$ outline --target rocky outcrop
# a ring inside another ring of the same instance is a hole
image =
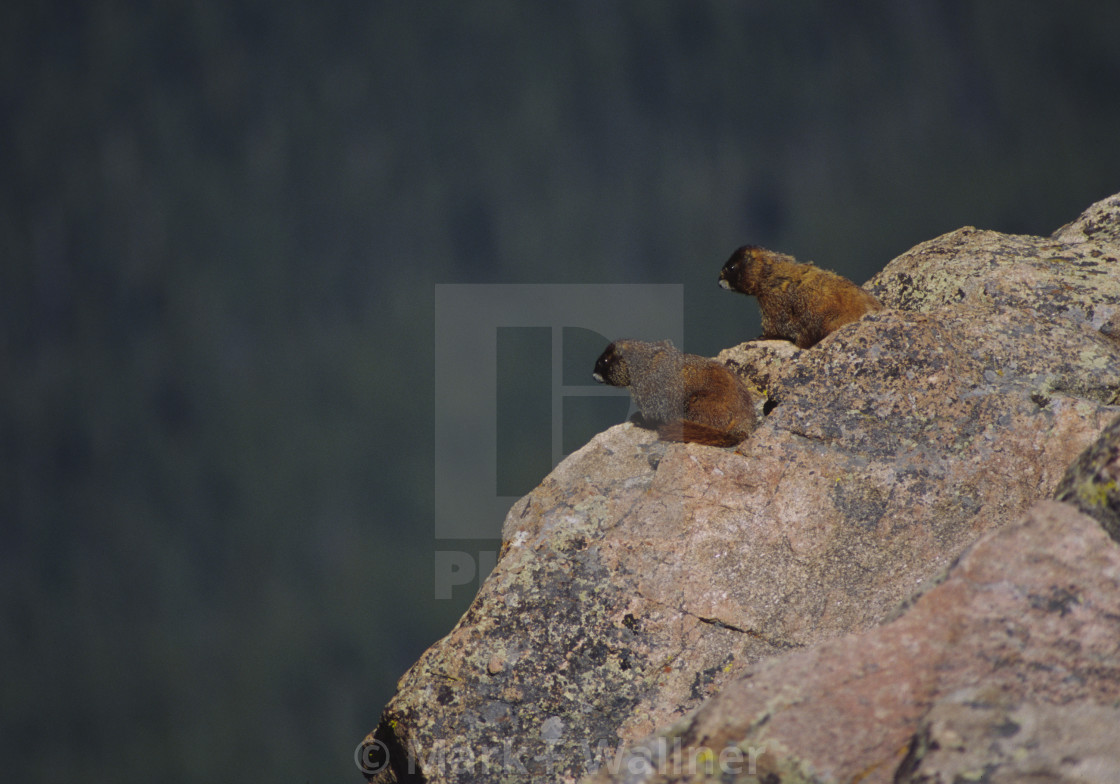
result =
[[[747,343],[719,356],[767,395],[759,428],[735,450],[662,442],[630,423],[609,429],[562,463],[505,519],[503,556],[459,624],[406,673],[369,742],[388,754],[388,767],[370,771],[375,781],[576,780],[617,749],[672,724],[712,695],[771,680],[770,669],[791,661],[787,688],[802,680],[830,693],[857,676],[880,682],[856,667],[853,640],[899,628],[920,606],[945,609],[938,622],[951,631],[961,626],[950,616],[976,599],[954,595],[975,584],[965,580],[929,591],[901,618],[877,629],[920,586],[930,587],[978,537],[1011,548],[1011,530],[1042,547],[1038,512],[1016,525],[1037,500],[1051,496],[1069,465],[1120,412],[1120,344],[1107,332],[1120,307],[1120,198],[1113,196],[1049,238],[1015,237],[966,228],[919,246],[890,264],[868,285],[889,308],[845,327],[805,352],[778,342]],[[931,708],[956,693],[928,686],[940,678],[934,641],[889,665],[927,685],[898,737],[868,724],[855,746],[891,750],[875,764],[893,773],[907,758],[914,777],[922,774],[921,739],[941,726]],[[853,700],[822,704],[838,738],[874,695],[858,693]],[[854,770],[841,758],[787,755],[790,765],[773,771]],[[1033,696],[960,719],[983,722],[1003,711],[1031,710]],[[989,669],[959,672],[959,689],[983,685]],[[1039,728],[1058,715],[1039,708]],[[655,737],[684,740],[692,736],[675,731]],[[1046,614],[1025,616],[1030,623],[1048,623]],[[734,699],[721,701],[731,723]],[[688,721],[715,709],[717,697]],[[1064,595],[1038,589],[1060,604]]]
[[[1120,547],[1111,542],[1096,522],[1064,504],[1044,500],[1032,508],[1021,522],[984,536],[951,567],[941,583],[918,598],[900,618],[882,627],[757,664],[690,716],[604,765],[595,782],[861,782],[1047,781],[1120,782],[1120,750],[1115,743],[1120,712]]]
[[[966,227],[920,244],[893,261],[866,285],[889,307],[916,312],[934,312],[947,305],[1003,306],[1023,310],[1039,316],[1077,323],[1098,330],[1120,311],[1120,274],[1116,273],[1120,250],[1120,193],[1091,206],[1081,217],[1047,237],[1008,235]]]

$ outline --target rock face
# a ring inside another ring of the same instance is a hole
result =
[[[1049,237],[1007,235],[966,227],[921,244],[891,262],[865,286],[889,307],[908,311],[933,312],[947,305],[1003,306],[1086,325],[1097,331],[1120,311],[1120,276],[1117,272],[1117,261],[1120,256],[1120,193],[1090,207],[1084,214]]]
[[[1045,500],[1032,508],[1021,522],[984,536],[953,565],[942,583],[920,596],[900,618],[881,627],[757,664],[686,719],[605,765],[594,781],[842,782],[1067,781],[1120,782],[1120,749],[1116,741],[1120,718],[1120,550],[1094,521],[1064,504]]]
[[[982,690],[967,689],[937,702],[923,719],[908,755],[895,779],[898,784],[949,784],[960,781],[985,781],[994,784],[1021,784],[1025,782],[1077,782],[1081,784],[1109,784],[1120,780],[1120,764],[1116,728],[1120,726],[1120,709],[1081,699],[1064,705],[1026,701],[1011,705],[988,699]]]
[[[1081,455],[1060,481],[1055,498],[1073,504],[1086,514],[1096,519],[1115,541],[1120,542],[1120,455],[1120,418],[1117,418],[1105,431],[1101,438]]]
[[[901,618],[877,629],[920,585],[930,586],[981,535],[988,548],[1062,545],[1038,532],[1058,513],[1048,506],[1012,529],[1034,502],[1051,496],[1069,465],[1120,412],[1120,343],[1108,333],[1120,312],[1120,197],[1112,197],[1047,239],[963,229],[919,246],[891,263],[867,285],[889,308],[841,329],[805,352],[776,341],[747,343],[719,356],[768,396],[759,428],[735,450],[663,442],[629,423],[605,431],[565,461],[512,509],[505,522],[503,556],[460,623],[406,673],[369,742],[388,754],[389,765],[371,774],[370,781],[577,780],[617,750],[675,722],[716,692],[767,686],[772,668],[791,661],[790,690],[802,679],[829,693],[853,678],[879,683],[867,670],[849,670],[871,649],[841,647],[903,625],[920,607],[967,608],[975,584],[962,580],[930,590]],[[1031,715],[1033,733],[1065,718],[1042,692],[1004,701],[950,700],[954,690],[939,690],[935,640],[893,662],[874,660],[897,683],[924,684],[925,694],[901,708],[909,723],[892,735],[886,718],[862,726],[865,737],[844,739],[846,727],[888,696],[871,692],[820,707],[851,756],[787,756],[771,770],[783,780],[814,780],[811,770],[866,774],[852,767],[873,756],[887,781],[904,762],[916,782],[939,765],[945,744],[921,742],[951,718],[966,738],[980,737],[968,727]],[[1012,663],[1055,615],[1040,611],[995,632]],[[1079,619],[1087,601],[1064,579],[1033,594],[1066,607],[1057,617]],[[760,712],[734,714],[734,699],[715,698],[689,721],[723,704],[730,738],[753,721],[779,726]],[[1086,542],[1097,531],[1096,558],[1110,551],[1099,525],[1076,515]],[[955,689],[982,687],[993,668],[961,671]],[[657,737],[698,742],[684,731]],[[965,627],[941,616],[941,631]],[[785,705],[781,690],[766,699]],[[998,539],[1015,530],[1023,540]],[[1016,756],[1013,737],[1002,748]],[[1117,706],[1100,696],[1101,710]]]

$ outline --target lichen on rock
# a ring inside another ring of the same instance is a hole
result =
[[[1074,505],[1084,513],[1098,521],[1113,540],[1120,542],[1120,442],[1120,416],[1105,429],[1100,438],[1086,449],[1071,466],[1060,482],[1055,494],[1056,499]]]

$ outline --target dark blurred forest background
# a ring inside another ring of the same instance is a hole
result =
[[[392,693],[396,678],[461,615],[474,588],[439,602],[433,589],[433,296],[435,283],[684,283],[687,350],[706,355],[759,333],[755,305],[715,287],[717,271],[734,247],[752,241],[865,280],[910,246],[964,225],[1045,235],[1120,186],[1120,4],[988,2],[564,2],[307,3],[295,0],[8,2],[0,12],[0,669],[4,674],[0,758],[10,781],[359,781],[351,753]]]

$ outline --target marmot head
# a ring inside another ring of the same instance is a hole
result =
[[[755,294],[761,281],[769,270],[770,257],[776,255],[764,248],[748,244],[737,249],[726,262],[719,275],[719,285],[723,288],[747,294]]]
[[[772,277],[780,270],[784,274],[791,271],[789,264],[794,270],[814,267],[811,263],[799,264],[794,257],[767,249],[759,246],[747,245],[736,250],[722,268],[719,278],[719,285],[724,288],[755,296],[768,287]]]
[[[611,343],[600,356],[596,362],[593,377],[599,382],[614,386],[628,386],[632,383],[628,358],[633,359],[639,368],[646,366],[651,358],[665,351],[677,351],[670,341],[648,342],[632,340],[618,340]]]
[[[624,356],[624,348],[621,344],[626,341],[615,341],[608,346],[596,361],[593,377],[596,381],[614,386],[628,386],[630,381],[628,368]]]

